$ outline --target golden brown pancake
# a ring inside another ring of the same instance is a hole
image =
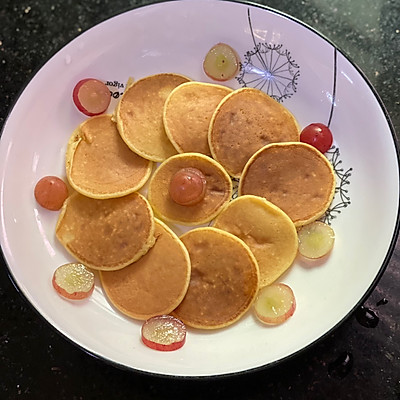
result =
[[[190,277],[190,261],[188,251],[178,237],[164,223],[155,219],[155,231],[156,243],[148,252],[137,261],[118,271],[101,271],[100,276],[103,287],[108,298],[114,306],[124,314],[136,319],[144,320],[156,315],[169,314],[180,304],[188,288]]]
[[[180,85],[171,92],[165,103],[163,119],[166,132],[169,139],[179,153],[192,152],[196,152],[211,156],[211,154],[208,143],[208,131],[211,118],[218,105],[225,96],[232,92],[230,88],[220,85],[193,81]]]
[[[208,140],[212,155],[227,171],[232,177],[240,177],[245,164],[254,153],[262,147],[270,143],[299,141],[299,127],[295,118],[284,106],[260,90],[246,87],[234,91],[223,99],[214,113],[210,123]]]
[[[164,73],[146,77],[139,80],[127,87],[116,108],[114,115],[120,135],[128,146],[135,152],[144,158],[159,163],[177,152],[169,140],[165,132],[163,121],[163,111],[165,101],[172,90],[181,84],[190,80],[190,79],[181,75],[170,73]]]
[[[133,192],[141,188],[149,178],[152,168],[152,162],[141,157],[131,151],[121,138],[115,124],[111,119],[111,115],[100,115],[88,119],[79,126],[73,133],[68,143],[66,154],[66,169],[67,177],[72,187],[80,193],[93,198],[105,198],[120,197]]]
[[[246,195],[237,198],[228,204],[228,205],[217,217],[213,225],[215,227],[230,232],[245,242],[249,247],[253,253],[258,263],[260,274],[260,287],[271,284],[291,266],[297,254],[298,246],[298,240],[296,228],[291,219],[279,208],[262,197]]]
[[[181,239],[189,252],[192,268],[191,277],[188,290],[183,300],[173,313],[178,318],[189,326],[202,329],[215,329],[225,327],[239,320],[246,312],[252,304],[258,291],[259,279],[259,273],[257,263],[252,253],[246,244],[235,236],[227,232],[211,227],[193,229],[182,235]]]
[[[185,225],[192,225],[201,224],[209,221],[214,218],[218,214],[231,198],[232,192],[232,183],[230,177],[218,163],[209,157],[199,153],[187,153],[175,155],[171,157],[162,163],[151,178],[149,184],[148,199],[156,214],[165,220],[178,223]],[[169,193],[169,188],[170,182],[175,173],[184,168],[189,168],[199,169],[204,175],[207,180],[204,199],[198,204],[187,206],[180,205],[173,201]]]
[[[152,209],[147,201],[143,196],[136,192],[123,197],[108,199],[95,199],[87,197],[75,192],[65,201],[56,225],[56,236],[66,249],[78,260],[90,268],[100,270],[116,270],[125,267],[138,259],[148,251],[154,244],[154,221]]]
[[[290,143],[271,144],[264,147],[254,154],[245,166],[239,186],[239,195],[251,194],[265,198],[283,210],[292,220],[297,227],[313,221],[323,215],[331,203],[335,192],[335,178],[333,168],[325,156],[312,146],[304,143]]]

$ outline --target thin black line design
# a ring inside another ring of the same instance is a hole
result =
[[[334,62],[333,67],[334,65],[333,78],[333,87],[331,105],[330,113],[327,125],[329,128],[331,123],[333,112],[336,102],[336,96],[337,76],[337,49],[338,48],[334,47]]]
[[[240,179],[238,178],[231,177],[232,183],[232,187],[233,187],[231,199],[232,200],[236,199],[238,196],[238,191]]]
[[[256,42],[249,9],[248,8],[247,13],[248,22],[254,47],[244,55],[245,61],[240,63],[240,72],[236,79],[243,87],[253,87],[264,91],[271,97],[280,102],[291,97],[297,90],[297,82],[300,75],[299,67],[293,59],[289,51],[283,48],[283,44],[271,44]]]
[[[254,47],[252,51],[247,51],[244,57],[245,61],[240,64],[240,73],[236,78],[239,83],[244,87],[251,86],[263,90],[277,101],[281,102],[285,99],[290,98],[297,90],[297,82],[300,75],[300,69],[299,65],[295,63],[291,56],[289,51],[282,49],[282,44],[275,45],[257,42],[255,37],[250,13],[250,9],[247,9],[247,17],[252,40]],[[340,156],[339,148],[332,146],[326,155],[334,170],[337,180],[337,185],[335,189],[335,195],[332,203],[324,215],[319,219],[330,225],[330,224],[344,208],[348,207],[351,203],[348,188],[353,169],[351,168],[344,170]],[[330,127],[332,121],[334,109],[336,105],[337,85],[337,76],[338,64],[337,57],[338,53],[337,48],[333,45],[333,82],[331,104],[327,126]],[[239,179],[232,178],[233,192],[232,199],[238,198],[238,193]],[[258,61],[259,67],[255,66],[253,61]],[[244,79],[250,76],[251,74],[251,79]]]
[[[342,166],[342,160],[339,159],[340,155],[339,148],[333,146],[326,154],[328,159],[331,163],[335,173],[337,177],[337,185],[335,189],[335,196],[333,202],[320,220],[330,225],[331,225],[333,219],[337,218],[337,215],[341,213],[342,209],[348,207],[351,203],[349,192],[347,188],[350,183],[349,179],[352,174],[353,168],[348,168],[346,171]],[[339,201],[334,204],[338,194]]]
[[[353,168],[350,168],[346,170],[341,166],[342,162],[339,158],[340,154],[339,147],[333,146],[328,151],[326,155],[334,170],[337,180],[337,185],[335,189],[335,195],[331,205],[320,220],[330,225],[332,222],[342,210],[351,204],[349,193],[347,187],[350,183],[349,179],[352,174]],[[333,64],[333,84],[331,104],[330,112],[327,125],[329,128],[332,121],[334,109],[336,105],[337,75],[337,48],[333,47],[334,51]],[[335,203],[337,199],[337,194],[339,197],[339,201]]]
[[[349,195],[348,186],[350,183],[349,179],[352,174],[353,168],[344,169],[342,165],[342,161],[340,158],[340,149],[334,146],[325,153],[332,166],[335,174],[337,178],[337,182],[334,199],[330,206],[325,213],[319,220],[328,224],[331,225],[332,221],[341,213],[343,209],[348,207],[351,203],[351,200]],[[232,178],[233,190],[231,200],[238,198],[238,190],[240,179],[238,178]],[[334,200],[338,200],[336,204]]]

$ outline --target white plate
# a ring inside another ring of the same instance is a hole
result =
[[[353,310],[376,283],[384,269],[393,247],[398,223],[399,197],[399,168],[393,128],[377,95],[361,73],[332,43],[302,23],[282,14],[257,6],[229,2],[188,0],[157,4],[136,9],[107,20],[79,36],[51,58],[30,81],[14,106],[4,127],[0,144],[1,214],[1,246],[12,277],[23,294],[45,319],[65,336],[88,352],[124,367],[157,374],[177,376],[209,376],[236,373],[275,363],[299,352],[329,332]],[[315,122],[330,123],[338,152],[331,155],[337,171],[340,188],[334,200],[335,209],[328,215],[337,236],[335,249],[326,263],[312,267],[298,261],[282,278],[295,292],[298,306],[294,317],[278,327],[261,326],[250,311],[239,323],[226,329],[210,332],[189,330],[186,346],[177,351],[164,353],[149,350],[140,341],[140,323],[124,317],[110,306],[99,284],[90,300],[79,303],[71,303],[60,298],[51,287],[51,275],[57,266],[72,260],[55,240],[54,229],[58,213],[45,211],[36,205],[33,195],[34,184],[45,175],[64,175],[64,155],[67,141],[74,128],[86,118],[75,109],[70,94],[76,82],[84,77],[96,77],[108,82],[115,98],[110,107],[111,111],[129,76],[137,78],[160,72],[181,73],[197,80],[208,81],[202,69],[202,61],[209,48],[218,42],[226,42],[238,51],[244,65],[239,78],[227,83],[235,89],[258,78],[265,83],[263,89],[276,96],[294,113],[302,126]],[[276,68],[269,80],[266,71],[270,65]]]

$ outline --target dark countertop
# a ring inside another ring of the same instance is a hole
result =
[[[360,309],[331,334],[298,356],[275,367],[240,376],[209,380],[174,380],[150,376],[118,369],[85,353],[63,338],[39,316],[13,286],[3,261],[0,270],[0,399],[96,399],[103,398],[120,399],[199,398],[240,399],[400,399],[400,276],[400,240],[397,244],[384,275],[363,305],[376,314],[375,327],[367,327],[359,317],[366,310]],[[282,0],[255,1],[294,16],[315,28],[334,42],[363,70],[383,100],[397,132],[400,133],[400,2],[396,0],[306,0],[302,1]],[[51,55],[76,36],[104,19],[139,5],[152,3],[144,0],[87,0],[83,2],[51,0],[2,0],[0,11],[0,126],[2,126],[13,102],[30,77]]]

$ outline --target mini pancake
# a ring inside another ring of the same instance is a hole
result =
[[[332,166],[325,156],[312,146],[305,143],[290,143],[271,144],[264,147],[254,154],[245,166],[239,185],[239,195],[251,194],[265,198],[283,210],[292,220],[297,227],[315,221],[324,214],[333,200],[335,189],[335,178]]]
[[[298,141],[300,132],[296,119],[284,106],[260,90],[246,87],[234,91],[223,99],[214,113],[210,123],[208,138],[212,155],[227,171],[232,177],[240,177],[245,164],[254,153],[262,147],[270,143]]]
[[[182,235],[181,239],[189,252],[192,268],[191,277],[188,290],[183,300],[178,307],[174,310],[173,314],[187,325],[195,328],[206,329],[215,329],[225,327],[239,320],[251,306],[256,296],[259,285],[259,272],[256,259],[246,244],[235,236],[227,232],[211,227],[193,229]]]
[[[138,259],[152,247],[155,241],[154,234],[154,219],[152,210],[148,202],[143,196],[136,192],[123,197],[102,200],[90,198],[75,192],[65,201],[56,225],[56,236],[69,253],[89,268],[100,270],[116,270],[125,267]]]
[[[142,157],[155,162],[160,162],[177,153],[166,135],[163,122],[163,115],[164,103],[171,91],[182,83],[190,81],[190,79],[181,75],[170,73],[164,73],[153,75],[140,79],[127,87],[116,108],[114,116],[120,134],[122,138],[129,147],[132,150]]]
[[[228,204],[228,205],[217,217],[213,225],[215,227],[230,232],[245,242],[249,247],[253,253],[258,263],[260,274],[260,287],[266,286],[272,283],[288,269],[292,264],[297,254],[298,246],[298,240],[296,228],[291,219],[279,208],[265,199],[257,196],[245,195],[237,198]]]
[[[211,158],[199,153],[186,153],[172,156],[161,164],[150,179],[148,195],[148,199],[156,214],[165,220],[178,223],[185,225],[194,225],[208,222],[214,218],[220,212],[230,199],[232,194],[232,182],[229,176],[221,166]],[[169,188],[171,180],[175,173],[185,168],[195,168],[202,172],[206,180],[206,184],[204,198],[199,203],[192,205],[181,205],[176,203],[171,197],[169,193]]]
[[[187,249],[176,235],[163,222],[155,219],[155,233],[156,241],[154,246],[143,256],[137,261],[118,271],[101,271],[100,275],[103,288],[108,298],[113,305],[124,314],[136,319],[145,320],[153,316],[167,314],[173,311],[181,302],[188,288],[190,277],[190,259]]]
[[[73,133],[68,143],[66,154],[66,172],[69,182],[74,189],[84,195],[94,198],[107,198],[120,197],[140,189],[148,179],[152,170],[152,162],[141,157],[131,151],[121,138],[115,124],[111,119],[111,115],[100,115],[88,119],[80,125]]]
[[[211,156],[211,152],[208,143],[208,131],[211,118],[218,105],[225,96],[232,92],[230,88],[220,85],[193,81],[180,85],[171,92],[165,103],[163,119],[166,132],[169,139],[179,153],[192,152],[196,152]]]

